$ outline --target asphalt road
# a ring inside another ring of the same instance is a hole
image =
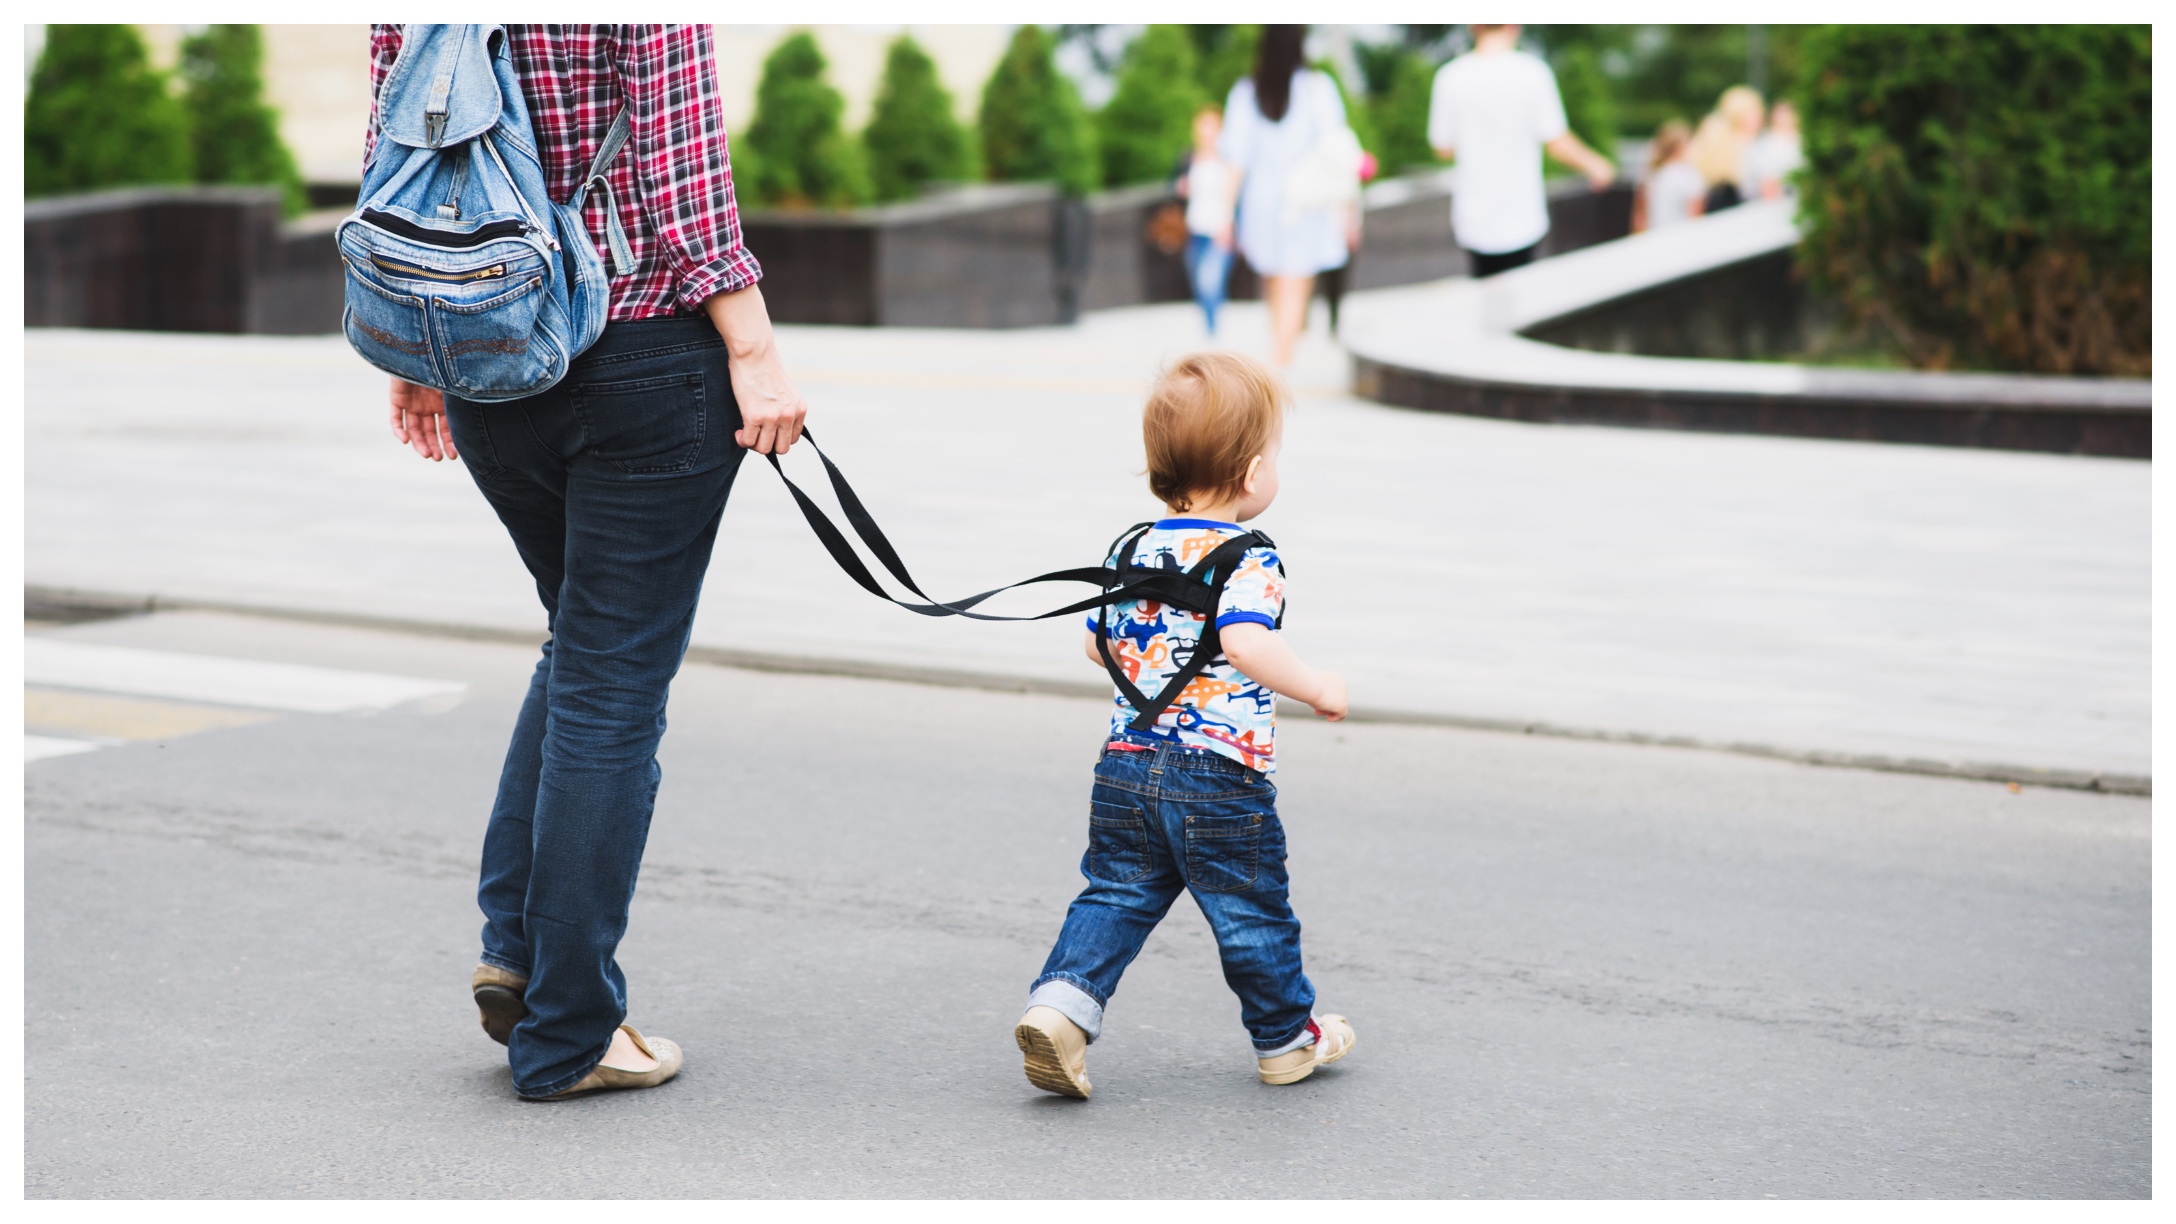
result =
[[[1008,1030],[1078,879],[1090,766],[1105,711],[1094,701],[690,667],[675,690],[661,799],[624,961],[636,1023],[684,1043],[688,1070],[667,1088],[544,1106],[519,1102],[465,995],[479,921],[471,896],[475,850],[530,654],[513,647],[188,613],[40,631],[54,638],[461,681],[467,690],[371,714],[236,713],[182,701],[33,691],[31,729],[107,745],[26,768],[26,1189],[31,1196],[2141,1196],[2150,1193],[2150,800],[1793,765],[1704,752],[1385,725],[1288,725],[1281,783],[1299,914],[1323,1008],[1352,1016],[1361,1045],[1340,1067],[1291,1088],[1261,1086],[1199,914],[1181,901],[1115,998],[1086,1104],[1047,1097],[1025,1084]]]

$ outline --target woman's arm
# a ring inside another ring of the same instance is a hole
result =
[[[725,342],[729,357],[729,374],[743,424],[734,436],[738,444],[759,454],[784,453],[800,439],[807,408],[786,373],[776,347],[775,337],[759,285],[750,285],[744,288],[711,296],[702,306]]]

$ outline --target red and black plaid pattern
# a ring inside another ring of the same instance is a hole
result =
[[[742,243],[714,68],[710,25],[510,25],[510,52],[537,137],[548,189],[555,200],[568,201],[623,103],[630,109],[631,139],[605,173],[634,257],[634,272],[612,279],[608,319],[622,321],[694,311],[710,296],[757,284],[762,269]],[[366,162],[376,129],[376,96],[401,47],[401,25],[373,24],[371,37],[372,123],[366,137]],[[605,230],[602,201],[594,192],[584,212],[591,239],[603,250]]]

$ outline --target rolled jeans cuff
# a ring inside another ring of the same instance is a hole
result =
[[[1271,1058],[1312,1044],[1318,1039],[1315,1032],[1308,1024],[1303,1024],[1297,1033],[1288,1040],[1268,1048],[1256,1046],[1256,1057],[1261,1058]]]
[[[1026,1008],[1048,1006],[1058,1011],[1085,1031],[1088,1043],[1092,1044],[1099,1038],[1104,1006],[1079,986],[1060,977],[1036,983],[1028,997]]]

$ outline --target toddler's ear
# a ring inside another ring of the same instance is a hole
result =
[[[1257,455],[1250,460],[1243,480],[1242,487],[1245,494],[1251,495],[1258,491],[1259,473],[1264,460],[1263,456]]]

